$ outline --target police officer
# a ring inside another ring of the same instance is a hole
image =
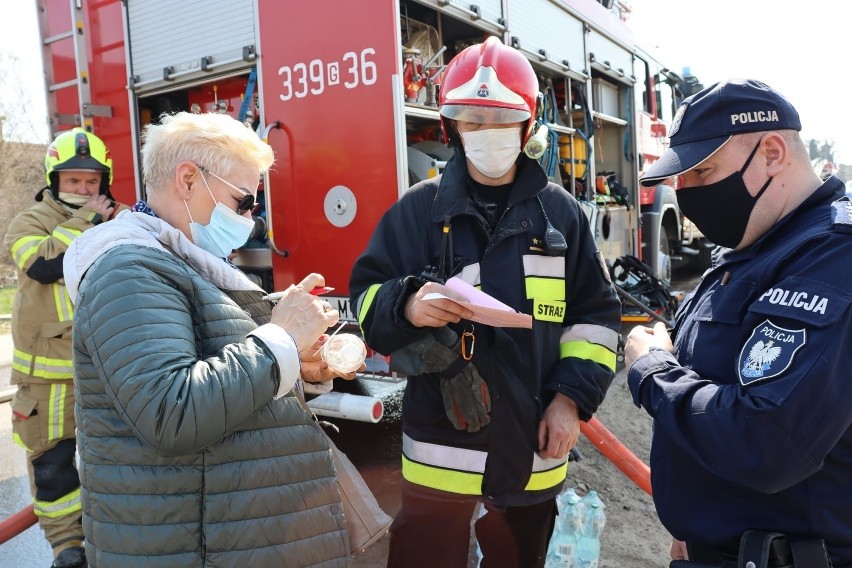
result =
[[[456,150],[441,176],[414,185],[382,218],[368,246],[353,268],[350,284],[351,300],[369,346],[391,356],[391,366],[409,375],[403,399],[403,462],[402,507],[392,526],[388,567],[466,567],[468,558],[471,517],[478,503],[484,503],[485,513],[474,525],[485,566],[542,567],[555,516],[555,499],[566,477],[568,453],[579,437],[579,420],[589,420],[603,399],[614,374],[621,307],[599,258],[586,217],[566,190],[550,182],[538,163],[521,152],[533,133],[539,86],[531,64],[517,51],[493,38],[460,52],[446,67],[439,100],[443,140]],[[522,313],[532,314],[532,329],[495,327],[472,322],[473,312],[452,300],[465,297],[442,283],[453,275]],[[448,297],[431,299],[432,292]]]
[[[681,209],[711,241],[723,247],[715,252],[714,264],[683,304],[676,319],[673,345],[663,327],[632,329],[625,346],[632,398],[654,418],[651,465],[654,499],[661,522],[674,535],[673,558],[717,566],[791,566],[817,568],[829,566],[825,551],[835,567],[852,566],[852,498],[847,488],[852,470],[852,391],[847,358],[852,349],[852,288],[852,207],[839,178],[820,180],[811,167],[807,150],[798,133],[802,126],[797,112],[784,97],[761,81],[731,79],[703,90],[681,103],[672,128],[670,149],[643,174],[642,183],[648,186],[679,175],[677,195]]]
[[[69,244],[84,231],[111,217],[117,208],[109,193],[112,176],[112,161],[105,145],[98,137],[79,128],[61,133],[49,146],[45,158],[47,186],[36,197],[38,203],[17,215],[10,223],[3,241],[17,268],[18,287],[13,305],[12,334],[14,347],[11,382],[18,387],[12,401],[13,439],[27,451],[28,470],[35,513],[54,554],[54,568],[85,566],[81,520],[80,483],[74,462],[75,446],[74,394],[71,354],[71,334],[73,307],[66,291],[63,278],[63,257]]]

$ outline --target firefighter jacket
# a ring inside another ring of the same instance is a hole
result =
[[[748,528],[783,532],[791,541],[824,538],[834,566],[852,566],[852,499],[847,491],[852,470],[852,387],[847,358],[852,351],[852,262],[852,208],[841,181],[832,177],[753,245],[741,251],[721,250],[716,262],[685,301],[676,319],[675,354],[656,348],[634,362],[627,377],[635,401],[655,419],[650,460],[654,500],[661,521],[675,538],[735,551],[740,537]]]
[[[521,506],[541,502],[558,494],[567,471],[567,462],[538,457],[537,430],[545,408],[557,391],[576,401],[582,421],[590,418],[601,402],[615,373],[620,307],[586,219],[574,197],[548,180],[538,164],[522,155],[508,198],[507,209],[493,230],[470,199],[465,156],[458,149],[441,176],[416,184],[384,214],[367,247],[354,266],[350,283],[351,301],[369,346],[386,355],[429,333],[429,328],[416,328],[404,318],[405,301],[425,283],[420,274],[442,264],[442,249],[448,276],[456,275],[520,312],[533,315],[533,329],[496,328],[463,321],[457,331],[474,329],[475,339],[473,362],[488,385],[492,401],[491,422],[477,433],[455,430],[445,414],[437,375],[409,376],[403,399],[403,475],[409,482],[460,494],[479,495],[500,506]],[[546,217],[568,242],[567,251],[550,255],[545,245]],[[445,225],[449,235],[445,247],[441,245]]]
[[[64,261],[67,284],[77,307],[74,334],[76,408],[88,566],[150,567],[155,566],[347,566],[349,546],[328,438],[293,393],[300,366],[295,346],[281,327],[268,323],[272,305],[241,271],[192,244],[179,230],[146,213],[122,212],[116,219],[85,233],[71,246]]]
[[[11,382],[15,384],[24,383],[50,383],[73,380],[71,359],[71,334],[73,306],[68,297],[62,273],[63,256],[73,240],[101,219],[97,213],[86,208],[77,209],[72,213],[51,197],[49,191],[43,191],[43,200],[17,215],[10,224],[3,243],[10,253],[17,269],[18,289],[14,300],[12,318],[12,333],[14,346]]]

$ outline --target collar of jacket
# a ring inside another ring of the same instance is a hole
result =
[[[439,186],[432,207],[432,222],[441,223],[447,218],[462,214],[479,215],[469,197],[467,186],[467,181],[469,177],[466,158],[461,148],[457,146],[454,155],[448,162],[440,179]],[[512,183],[507,208],[535,196],[547,186],[548,178],[538,163],[525,155],[521,154],[515,179]]]
[[[795,209],[773,226],[752,245],[741,251],[726,250],[722,257],[726,261],[741,260],[753,258],[766,249],[773,247],[776,243],[790,235],[801,235],[814,224],[815,216],[826,214],[832,203],[845,195],[845,185],[840,179],[832,176],[812,193]]]
[[[61,213],[67,218],[73,217],[73,213],[74,212],[70,211],[54,198],[49,191],[44,191],[42,203],[46,204],[56,211]]]

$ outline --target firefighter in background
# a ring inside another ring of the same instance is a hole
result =
[[[74,394],[71,349],[73,307],[66,291],[63,278],[63,257],[69,244],[84,231],[112,217],[117,207],[108,192],[112,177],[112,162],[105,144],[95,135],[78,128],[62,133],[51,143],[45,156],[47,186],[35,197],[38,203],[18,214],[10,223],[3,242],[17,267],[18,289],[13,303],[12,330],[14,348],[11,381],[18,387],[12,402],[14,440],[26,450],[34,511],[53,551],[55,568],[86,566],[81,521],[80,482],[74,462],[75,445]]]
[[[485,514],[475,522],[476,537],[483,555],[483,565],[530,568],[543,565],[556,514],[555,500],[566,478],[568,454],[579,437],[579,420],[589,420],[602,401],[615,372],[620,308],[584,214],[572,196],[549,180],[538,163],[521,152],[533,133],[539,86],[533,69],[523,55],[492,37],[459,53],[448,65],[441,83],[440,112],[444,140],[456,149],[442,176],[417,183],[384,215],[363,255],[355,263],[350,281],[351,299],[368,345],[380,353],[391,354],[391,368],[408,375],[402,410],[403,427],[402,506],[391,528],[388,567],[466,567],[470,542],[470,522],[478,503],[484,503]],[[472,312],[449,299],[428,299],[430,292],[463,299],[442,282],[455,275],[522,313],[534,314],[532,329],[501,328],[471,323]]]

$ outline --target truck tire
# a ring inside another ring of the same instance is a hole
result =
[[[672,272],[672,245],[669,239],[668,232],[665,226],[661,224],[660,229],[659,240],[658,263],[657,277],[667,285],[671,284]]]

